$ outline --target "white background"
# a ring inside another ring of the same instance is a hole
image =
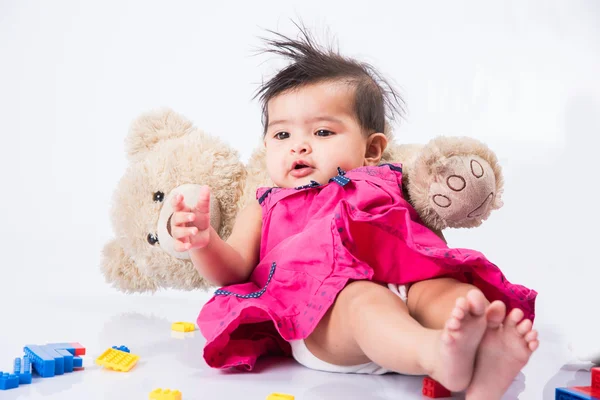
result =
[[[343,53],[374,64],[399,87],[408,109],[407,118],[395,127],[398,141],[424,143],[438,135],[470,135],[490,145],[500,158],[506,180],[505,205],[478,229],[445,232],[451,246],[479,249],[503,269],[509,280],[538,290],[538,327],[549,336],[565,334],[568,341],[599,328],[596,291],[600,282],[598,255],[599,198],[595,159],[600,138],[600,1],[393,1],[253,1],[249,2],[165,1],[0,1],[0,200],[1,220],[0,301],[5,307],[19,305],[12,315],[39,317],[35,309],[50,295],[66,296],[71,302],[114,303],[131,310],[132,304],[184,298],[198,310],[208,294],[165,291],[156,295],[122,296],[106,285],[99,271],[100,249],[113,236],[108,216],[112,192],[126,167],[123,141],[130,123],[139,113],[167,105],[191,119],[197,126],[230,142],[245,160],[259,141],[261,132],[259,104],[251,98],[261,81],[270,77],[281,61],[253,55],[266,28],[296,35],[291,19],[303,21],[323,43],[333,38]],[[15,323],[5,315],[0,333],[0,354],[15,352],[3,342],[21,346],[19,337],[3,326]],[[135,313],[152,313],[148,306],[135,306]],[[73,326],[64,335],[78,336]],[[43,334],[31,338],[45,343]]]

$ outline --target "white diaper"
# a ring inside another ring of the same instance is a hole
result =
[[[390,371],[383,368],[372,362],[357,365],[347,366],[341,366],[328,363],[319,359],[311,353],[305,344],[304,340],[289,341],[291,346],[293,358],[299,363],[304,366],[311,369],[328,372],[343,373],[371,374],[378,375],[388,373]]]
[[[328,363],[319,359],[310,352],[303,339],[299,340],[290,341],[293,358],[302,365],[308,368],[327,372],[342,373],[370,374],[375,375],[385,374],[393,371],[388,370],[372,362],[357,365],[347,366],[341,366]],[[388,288],[402,299],[406,304],[407,298],[407,289],[406,285],[400,285],[388,284]]]

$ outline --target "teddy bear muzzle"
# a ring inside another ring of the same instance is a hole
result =
[[[174,257],[180,259],[190,259],[189,252],[177,252],[174,248],[175,239],[170,235],[168,224],[173,213],[172,200],[175,195],[182,194],[184,198],[184,202],[188,208],[192,208],[196,206],[199,196],[201,185],[197,184],[185,184],[175,188],[165,197],[161,208],[157,225],[156,233],[158,241],[155,245],[158,245],[163,250]],[[221,215],[219,203],[215,196],[211,192],[210,199],[210,224],[218,233],[221,225]]]

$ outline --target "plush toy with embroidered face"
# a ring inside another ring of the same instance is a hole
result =
[[[182,193],[188,206],[194,206],[198,190],[203,184],[211,187],[211,224],[223,239],[227,238],[231,231],[236,213],[250,201],[256,201],[256,188],[263,186],[273,186],[266,172],[264,147],[258,146],[245,166],[240,159],[238,152],[217,138],[203,132],[182,116],[170,110],[162,110],[142,115],[134,121],[126,138],[126,146],[129,164],[114,193],[111,215],[115,238],[106,244],[103,251],[101,269],[107,281],[120,290],[127,292],[154,291],[162,287],[188,290],[207,287],[208,283],[194,269],[187,253],[176,253],[168,228],[172,210],[170,201],[176,193]],[[405,195],[418,212],[424,224],[437,232],[449,227],[454,228],[477,227],[496,209],[502,206],[501,197],[503,182],[500,166],[494,153],[478,140],[462,137],[439,137],[424,145],[400,145],[391,141],[381,162],[401,163],[403,167],[403,183]],[[389,130],[385,133],[391,139]]]
[[[211,215],[211,224],[222,237],[227,237],[231,230],[245,181],[246,172],[237,152],[215,137],[206,134],[193,126],[190,121],[170,110],[161,110],[142,115],[133,122],[126,138],[126,148],[129,164],[114,193],[111,215],[115,238],[107,243],[103,249],[101,269],[107,281],[120,290],[127,292],[154,291],[161,287],[188,290],[205,287],[206,283],[193,267],[187,253],[179,253],[174,250],[174,241],[169,232],[169,219],[172,214],[171,200],[176,193],[183,193],[187,205],[194,206],[201,185],[208,185],[212,188]]]

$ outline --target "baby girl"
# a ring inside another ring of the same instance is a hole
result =
[[[539,345],[536,331],[532,329],[536,291],[508,282],[500,270],[477,251],[448,248],[440,232],[433,232],[424,226],[412,206],[403,198],[401,165],[380,163],[389,138],[383,133],[386,120],[403,107],[399,97],[371,66],[318,47],[306,33],[298,40],[279,35],[268,43],[268,51],[287,57],[292,62],[261,87],[267,172],[276,186],[257,190],[257,200],[240,211],[228,241],[223,241],[209,224],[209,188],[205,187],[195,208],[186,208],[181,195],[173,199],[175,209],[170,227],[178,251],[188,251],[198,272],[209,281],[221,287],[199,313],[198,324],[207,341],[203,357],[214,368],[242,367],[250,370],[261,355],[290,354],[305,367],[332,372],[383,374],[387,372],[430,376],[452,391],[466,391],[467,398],[499,399]]]

